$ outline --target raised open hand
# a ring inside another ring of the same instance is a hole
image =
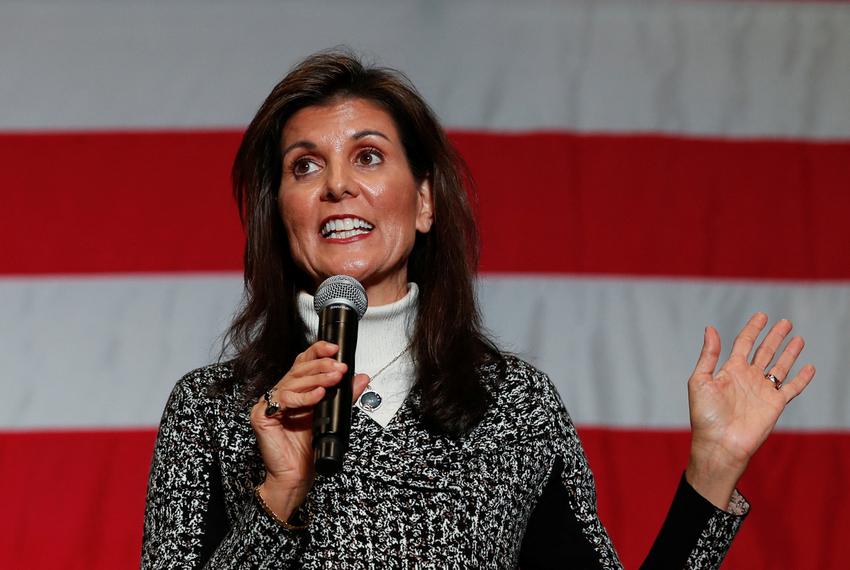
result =
[[[789,320],[780,320],[772,327],[751,358],[757,338],[768,322],[767,314],[757,313],[750,318],[735,340],[729,359],[717,370],[721,347],[720,334],[712,327],[706,327],[703,348],[693,373],[688,383],[690,416],[692,432],[691,455],[686,477],[693,487],[718,507],[725,508],[737,482],[751,458],[769,435],[786,405],[808,385],[816,372],[812,365],[803,366],[792,380],[786,378],[805,345],[801,337],[793,337],[770,366],[782,343],[793,327]],[[775,378],[775,382],[768,378],[768,373]]]

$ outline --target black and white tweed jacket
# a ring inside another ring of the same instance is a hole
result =
[[[575,430],[553,385],[546,376],[519,359],[507,357],[507,373],[497,379],[496,368],[483,368],[482,375],[494,395],[494,403],[482,422],[464,438],[453,439],[432,434],[418,422],[415,390],[385,429],[354,407],[350,447],[340,474],[317,478],[304,506],[312,521],[305,531],[287,531],[275,523],[258,505],[252,491],[265,475],[248,417],[249,409],[235,389],[226,396],[212,396],[210,388],[232,372],[228,364],[218,364],[195,370],[181,379],[173,390],[162,419],[150,472],[141,567],[145,569],[186,568],[242,569],[317,568],[365,569],[378,568],[420,569],[469,568],[621,568],[621,564],[597,515],[594,481]],[[645,568],[714,568],[719,566],[743,518],[714,508],[683,482]]]

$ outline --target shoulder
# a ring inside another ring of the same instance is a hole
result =
[[[555,422],[567,418],[566,410],[555,386],[546,374],[528,362],[514,355],[504,354],[501,363],[486,364],[481,370],[483,382],[492,396],[491,414],[515,422],[519,422],[530,428],[535,426],[540,429],[548,429]]]
[[[557,391],[547,374],[526,361],[512,354],[502,354],[502,361],[489,363],[481,367],[481,376],[485,385],[495,399],[505,399],[515,402],[522,399],[544,397],[548,398],[556,395]]]
[[[194,416],[199,419],[205,412],[212,413],[220,407],[222,403],[235,401],[238,394],[238,389],[226,387],[234,383],[228,381],[233,379],[234,369],[231,362],[223,362],[209,365],[195,369],[185,374],[177,381],[168,398],[163,415],[163,420],[170,416]]]
[[[177,382],[171,395],[182,394],[195,397],[211,397],[212,392],[218,387],[222,386],[233,378],[234,370],[232,362],[227,362],[215,363],[195,369],[183,375]]]

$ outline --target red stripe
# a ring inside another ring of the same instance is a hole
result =
[[[0,522],[0,568],[59,568],[94,570],[138,567],[148,466],[154,440],[154,431],[104,432],[0,433],[0,503],[4,510]],[[726,569],[790,568],[801,570],[843,567],[850,554],[846,537],[850,531],[850,433],[774,433],[752,463],[739,488],[754,506],[727,559]],[[624,431],[582,428],[581,435],[598,483],[600,514],[627,568],[637,568],[659,528],[687,458],[689,434],[680,432]]]
[[[16,274],[61,273],[238,270],[241,265],[242,236],[235,207],[228,190],[229,166],[239,142],[239,133],[115,133],[0,136],[0,154],[4,163],[0,175],[0,187],[7,189],[0,235],[4,246],[0,255],[0,272]]]
[[[468,160],[478,183],[484,248],[481,270],[492,272],[537,272],[785,279],[849,279],[850,273],[845,251],[850,238],[850,143],[835,143],[690,139],[656,136],[575,135],[560,133],[515,134],[455,133],[454,139]],[[228,186],[228,169],[240,136],[234,132],[0,135],[0,187],[6,189],[0,233],[0,274],[240,270],[241,234]]]
[[[146,483],[155,434],[152,430],[145,431],[9,433],[0,433],[0,503],[3,513],[0,517],[0,569],[26,569],[109,570],[139,567]]]
[[[850,473],[850,432],[832,433],[773,433],[753,460],[738,487],[751,504],[751,510],[728,555],[722,568],[749,570],[786,568],[798,570],[844,568],[850,555],[850,543],[845,539],[850,531],[850,487],[846,484]],[[581,429],[580,434],[597,482],[600,515],[608,530],[626,568],[637,568],[650,547],[663,520],[679,478],[687,463],[690,435],[686,432],[624,431],[599,429]]]
[[[850,145],[796,142],[700,140],[652,136],[578,136],[552,133],[520,136],[465,135],[455,138],[474,169],[480,192],[484,247],[483,270],[496,271],[547,272],[752,278],[850,279],[850,265],[846,261],[846,247],[850,240]]]

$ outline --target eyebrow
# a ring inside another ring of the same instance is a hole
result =
[[[318,147],[315,143],[306,140],[302,140],[291,144],[284,148],[282,152],[282,156],[286,156],[290,151],[296,148],[304,148],[308,150],[314,150]],[[354,133],[351,138],[357,140],[370,136],[377,136],[391,142],[389,138],[383,133],[377,130],[367,129]]]
[[[316,144],[310,141],[302,140],[289,145],[282,150],[282,156],[286,156],[290,151],[296,148],[304,148],[309,150],[313,150],[316,148]]]
[[[379,131],[375,130],[368,130],[357,131],[351,138],[358,140],[365,137],[370,136],[377,136],[383,138],[388,141],[391,142],[389,138],[383,133]]]

